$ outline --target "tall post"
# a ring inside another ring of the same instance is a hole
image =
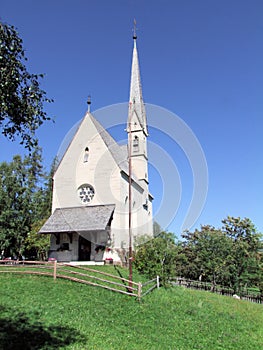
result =
[[[132,160],[131,153],[132,145],[131,124],[131,104],[130,102],[129,109],[129,114],[128,119],[129,117],[128,128],[128,154],[129,174],[129,189],[128,193],[129,197],[129,219],[128,217],[129,225],[129,282],[129,286],[132,287],[132,278],[133,280],[132,273]]]
[[[160,286],[160,278],[157,274],[157,287],[159,290]]]
[[[138,301],[141,301],[142,291],[142,284],[143,283],[139,282],[138,287]]]
[[[57,260],[54,260],[54,266],[53,275],[53,279],[56,280],[57,265]]]

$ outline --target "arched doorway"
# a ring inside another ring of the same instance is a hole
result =
[[[79,261],[90,261],[91,249],[91,242],[85,239],[84,237],[80,236],[79,237]]]

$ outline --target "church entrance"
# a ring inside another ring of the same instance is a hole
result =
[[[84,237],[80,236],[79,237],[79,261],[90,261],[91,249],[91,242],[85,239]]]

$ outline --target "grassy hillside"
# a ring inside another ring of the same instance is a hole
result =
[[[28,276],[4,274],[0,276],[0,299],[1,303],[0,330],[0,348],[5,350],[66,349],[95,349],[108,350],[141,349],[145,350],[158,349],[186,350],[203,349],[235,349],[254,350],[263,348],[263,306],[222,296],[175,287],[167,289],[156,290],[147,296],[139,303],[133,298],[111,292],[101,289],[58,279],[55,283],[50,277]]]

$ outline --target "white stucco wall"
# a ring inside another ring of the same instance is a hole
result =
[[[81,201],[78,195],[78,188],[83,184],[89,184],[93,186],[95,190],[95,196],[90,204],[94,205],[99,204],[109,204],[114,203],[114,198],[113,191],[118,191],[117,180],[117,172],[112,170],[117,167],[111,154],[104,143],[91,120],[86,116],[82,122],[59,166],[54,176],[53,204],[52,209],[58,208],[79,206],[82,205]],[[89,155],[88,162],[83,161],[86,146],[89,148]],[[110,188],[110,182],[113,188]]]

